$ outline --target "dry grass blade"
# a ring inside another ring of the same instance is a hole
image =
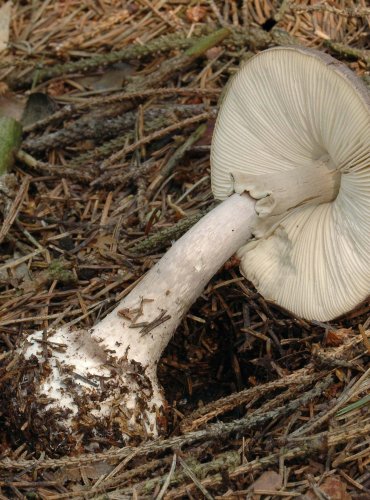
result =
[[[0,245],[4,239],[9,231],[17,216],[17,215],[21,208],[22,203],[23,203],[28,191],[29,185],[29,177],[25,176],[23,180],[21,185],[13,201],[8,209],[2,226],[0,229]]]
[[[192,481],[194,484],[208,500],[214,500],[214,498],[206,489],[201,483],[186,463],[180,456],[178,460],[186,474]]]
[[[171,479],[175,471],[176,467],[177,457],[174,453],[170,470],[162,487],[160,491],[156,497],[156,500],[162,500],[170,484]]]

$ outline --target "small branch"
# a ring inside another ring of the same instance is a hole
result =
[[[134,163],[130,165],[127,170],[119,167],[115,170],[109,171],[102,175],[94,181],[94,185],[105,187],[115,187],[119,185],[123,188],[133,181],[139,183],[141,178],[148,176],[151,172],[156,167],[156,163],[149,159],[136,168]],[[122,143],[118,138],[114,142],[112,141],[105,145],[107,149],[112,150],[114,144],[121,147]],[[126,145],[130,137],[130,133],[124,136],[126,140]],[[90,159],[93,155],[89,155],[89,162],[91,163]],[[80,157],[77,158],[81,165]],[[98,153],[102,150],[98,147]],[[115,150],[117,150],[116,146]]]
[[[178,239],[194,225],[207,213],[213,208],[213,204],[212,206],[198,213],[185,218],[174,225],[157,232],[154,234],[135,244],[131,247],[127,247],[132,254],[140,254],[153,253],[161,250],[168,246],[173,241]]]
[[[205,132],[207,128],[207,124],[202,124],[192,133],[184,143],[179,146],[168,161],[164,166],[157,177],[153,181],[150,185],[148,189],[148,196],[167,178],[171,175],[175,167],[179,161],[185,154],[188,149],[202,137]]]
[[[40,67],[27,76],[11,78],[7,82],[10,87],[19,88],[30,86],[34,81],[41,82],[59,76],[63,76],[77,72],[84,72],[93,71],[102,66],[110,65],[120,61],[142,58],[155,53],[189,48],[200,35],[212,32],[210,28],[203,26],[196,29],[196,36],[191,38],[185,38],[183,34],[160,37],[144,45],[135,44],[120,51],[96,56],[91,58],[45,68]],[[231,31],[231,36],[222,45],[232,44],[238,47],[252,46],[256,49],[263,49],[272,44],[283,45],[300,44],[297,38],[279,28],[275,28],[268,33],[258,26],[248,26],[248,29],[237,29],[228,25],[227,30]],[[347,15],[351,17],[360,17],[367,16],[369,8],[339,9],[329,6],[291,6],[290,9],[318,10],[322,9],[331,11],[338,10],[337,15]],[[172,69],[176,69],[176,65],[172,65]],[[140,89],[134,87],[133,92]]]
[[[331,13],[345,17],[361,17],[365,18],[370,16],[370,9],[365,7],[348,7],[340,8],[326,4],[308,5],[289,3],[288,9],[296,13],[313,12],[327,12]]]
[[[102,117],[100,111],[95,112],[84,116],[68,126],[54,132],[45,134],[34,138],[25,139],[22,144],[22,148],[32,152],[41,152],[48,149],[55,148],[60,148],[76,143],[76,137],[80,141],[88,139],[98,139],[99,141],[120,135],[123,131],[134,128],[137,117],[136,111],[127,112],[115,117]],[[144,114],[146,129],[160,128],[160,122],[173,121],[173,118],[191,116],[204,110],[204,105],[170,105],[165,108],[155,107],[146,110]],[[155,124],[151,126],[151,122],[155,122]]]
[[[0,244],[2,243],[12,225],[15,220],[23,202],[27,194],[29,185],[30,178],[27,175],[23,180],[21,185],[18,190],[16,195],[7,212],[2,225],[0,229]]]
[[[176,465],[177,457],[174,453],[171,467],[167,477],[159,493],[156,498],[156,500],[162,500],[170,484],[171,480],[176,468]]]
[[[159,88],[127,93],[126,91],[120,92],[108,97],[107,96],[89,99],[82,103],[66,105],[64,108],[49,116],[24,128],[24,132],[30,132],[45,127],[51,123],[70,117],[85,110],[97,107],[105,106],[129,100],[139,100],[154,96],[165,97],[174,95],[187,96],[209,96],[214,95],[218,96],[222,91],[221,89],[193,88],[181,88],[176,87],[172,88]]]
[[[162,63],[158,69],[150,74],[150,78],[147,76],[139,76],[131,78],[125,89],[128,92],[136,92],[142,90],[146,90],[149,86],[153,87],[160,84],[167,79],[174,76],[179,72],[190,66],[195,60],[206,53],[211,48],[221,43],[230,36],[230,30],[226,29],[220,29],[209,35],[197,39],[183,54],[164,61]]]
[[[307,434],[315,429],[321,425],[335,414],[345,403],[351,399],[352,395],[354,395],[363,382],[365,380],[369,379],[370,375],[370,367],[356,382],[356,383],[349,387],[340,395],[335,403],[330,409],[326,408],[323,412],[318,414],[315,418],[292,433],[289,437],[307,436]]]
[[[181,55],[163,62],[158,70],[152,73],[149,78],[145,77],[132,77],[131,82],[126,87],[125,92],[130,93],[146,90],[149,85],[159,84],[169,76],[185,68],[210,48],[217,44],[222,42],[231,33],[226,29],[221,29],[210,35],[201,38],[186,51]],[[65,129],[50,135],[47,140],[31,140],[25,143],[25,147],[32,148],[40,147],[45,148],[45,143],[50,146],[50,142],[55,146],[56,136],[59,140],[58,145],[64,145],[65,141],[75,140],[76,135],[81,139],[87,138],[93,136],[104,134],[106,128],[104,125],[104,121],[127,111],[127,106],[122,104],[121,106],[114,106],[108,109],[103,113],[99,113],[96,120],[91,121],[91,116],[85,117],[79,122],[78,129],[74,128],[71,130]],[[136,144],[122,150],[114,155],[104,163],[104,166],[110,165],[124,155],[149,142],[170,132],[180,127],[174,125],[174,129],[164,130],[136,142]],[[121,122],[126,120],[125,115],[115,119],[118,121],[118,127],[123,127]],[[199,117],[193,121],[190,120],[188,125],[209,117],[206,113],[204,117]],[[187,127],[187,122],[182,125]],[[89,128],[94,127],[89,132]]]
[[[45,162],[39,161],[23,150],[19,150],[16,155],[17,159],[22,162],[30,168],[36,172],[40,172],[45,175],[49,175],[54,176],[72,178],[77,179],[81,181],[90,182],[93,178],[92,174],[90,174],[86,171],[82,169],[79,170],[59,165],[51,165]]]
[[[175,131],[176,130],[181,129],[198,122],[207,120],[216,116],[216,112],[214,111],[203,113],[194,117],[189,118],[182,121],[169,126],[163,129],[153,133],[145,137],[131,145],[124,148],[114,154],[103,163],[102,167],[103,171],[106,168],[111,166],[125,156],[130,153],[134,151],[138,148],[153,141],[165,136]],[[97,179],[94,183],[98,182]]]
[[[285,377],[262,385],[250,388],[236,393],[208,404],[196,410],[180,423],[182,432],[187,432],[192,431],[207,423],[211,419],[215,418],[224,413],[231,411],[237,407],[244,404],[257,396],[261,397],[265,394],[289,386],[298,387],[302,384],[309,384],[323,376],[325,372],[315,373],[310,373],[313,367],[308,367]]]
[[[208,500],[213,500],[213,498],[206,489],[201,483],[196,476],[192,470],[180,456],[179,457],[179,461],[186,475],[191,479],[194,484]]]
[[[370,66],[370,51],[366,50],[361,50],[354,47],[351,47],[347,45],[329,40],[325,40],[324,44],[334,53],[346,58],[357,60],[361,60],[366,63],[368,69]]]
[[[217,44],[222,42],[230,34],[229,30],[221,29],[208,36],[202,37],[181,55],[163,62],[158,70],[152,73],[149,78],[145,76],[132,77],[127,85],[125,89],[125,93],[131,94],[135,92],[141,92],[147,90],[149,86],[160,85],[165,79],[190,65],[195,60],[210,48]],[[58,141],[56,145],[64,145],[77,137],[80,139],[104,135],[107,127],[105,126],[106,120],[113,120],[113,117],[121,115],[112,122],[113,128],[122,128],[122,122],[127,126],[126,119],[124,113],[130,108],[129,103],[124,103],[119,106],[110,106],[103,112],[97,113],[96,119],[91,120],[91,116],[82,118],[78,125],[52,134],[47,139],[37,140],[30,140],[26,142],[24,147],[45,149],[45,146],[55,145],[56,137]],[[130,150],[133,151],[138,147],[157,138],[154,134],[154,137],[144,138],[136,143],[137,145]],[[200,119],[188,122],[191,124],[203,119]],[[117,152],[117,157],[113,154],[113,158],[121,158]],[[166,134],[172,130],[167,131],[160,131]],[[109,164],[115,160],[108,160]],[[159,132],[158,137],[163,137]],[[125,148],[122,152],[126,154]]]
[[[82,455],[78,457],[68,457],[59,459],[29,460],[12,460],[4,459],[0,460],[0,469],[15,469],[31,467],[35,467],[39,469],[69,465],[82,465],[107,460],[120,460],[137,450],[137,456],[152,453],[162,453],[167,450],[174,447],[184,447],[202,441],[224,438],[236,432],[246,432],[254,427],[263,425],[270,420],[280,418],[291,413],[302,406],[306,405],[325,391],[333,381],[332,376],[330,375],[318,383],[314,388],[306,392],[298,398],[283,406],[263,414],[256,416],[252,415],[244,418],[227,423],[219,423],[210,425],[207,429],[188,433],[184,435],[172,437],[167,439],[144,443],[138,448],[126,447],[108,452],[98,454]]]
[[[368,435],[369,429],[369,423],[362,428],[355,426],[349,426],[331,431],[324,432],[313,436],[301,443],[292,442],[285,446],[281,444],[281,440],[277,440],[276,445],[279,449],[278,452],[250,461],[240,465],[240,454],[235,451],[229,451],[221,454],[214,458],[211,462],[203,463],[196,461],[192,461],[190,468],[194,475],[200,478],[199,484],[205,488],[210,487],[214,487],[223,482],[223,475],[219,472],[226,469],[228,475],[231,479],[235,479],[239,476],[253,472],[263,470],[273,465],[278,465],[282,460],[286,461],[309,456],[314,453],[322,452],[332,446],[348,442],[349,439],[353,439]],[[170,483],[173,487],[177,484],[182,485],[175,489],[168,491],[166,498],[181,498],[188,492],[195,489],[198,485],[188,484],[184,485],[185,474],[180,471],[174,474]],[[163,479],[160,477],[134,484],[138,491],[148,494],[153,491]],[[130,493],[130,488],[126,488],[118,491],[121,495]]]
[[[21,79],[17,78],[9,78],[7,82],[9,86],[16,89],[30,86],[35,82],[38,84],[55,77],[64,76],[75,73],[84,73],[96,70],[103,66],[113,65],[118,62],[141,59],[152,54],[156,54],[172,50],[184,50],[191,46],[194,42],[194,40],[207,30],[200,27],[195,30],[195,36],[188,38],[181,32],[181,35],[175,34],[160,37],[146,44],[133,44],[119,51],[113,52],[63,64],[53,64],[51,67],[39,66],[32,72],[28,75],[23,76]]]

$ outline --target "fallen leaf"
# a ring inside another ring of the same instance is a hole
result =
[[[0,52],[4,51],[7,47],[9,41],[10,27],[12,4],[12,2],[8,0],[0,9]]]
[[[134,72],[134,68],[132,65],[125,63],[115,64],[111,69],[104,71],[103,74],[92,76],[87,76],[76,79],[77,82],[81,84],[86,88],[97,91],[108,91],[114,89],[120,89],[127,78]]]
[[[27,263],[22,262],[21,263],[10,268],[4,270],[0,270],[0,281],[8,282],[9,283],[11,279],[16,279],[17,281],[23,281],[28,282],[31,278]],[[18,260],[22,256],[17,252],[15,252],[12,258],[5,260],[3,264],[9,264]],[[17,282],[16,286],[18,286]]]
[[[193,7],[189,7],[186,11],[186,15],[187,19],[191,22],[195,22],[195,23],[199,22],[203,19],[207,12],[205,8],[200,6],[195,6]]]
[[[283,484],[283,479],[279,474],[274,471],[270,470],[263,473],[248,489],[250,492],[267,491],[272,492],[280,490]],[[262,496],[258,493],[252,496],[253,500],[257,500]]]
[[[47,94],[52,97],[58,97],[66,93],[66,90],[65,83],[62,79],[57,81],[53,81],[48,84],[47,89]]]
[[[347,485],[339,479],[340,478],[335,476],[331,476],[326,478],[322,484],[320,485],[320,489],[329,496],[331,500],[351,500],[351,495],[346,491]]]
[[[223,52],[223,48],[219,46],[214,46],[206,51],[206,56],[208,60],[212,60],[216,58]]]
[[[0,92],[0,116],[4,116],[15,119],[15,120],[20,121],[23,113],[26,101],[26,97],[18,95],[8,90],[2,93]]]
[[[346,490],[347,487],[345,483],[340,480],[337,476],[330,476],[325,479],[322,484],[318,486],[320,492],[322,492],[331,500],[351,500],[352,497]],[[317,500],[317,494],[310,489],[306,494],[299,498],[302,500]]]
[[[57,110],[57,106],[54,100],[46,94],[38,92],[34,92],[36,93],[31,93],[27,101],[25,109],[22,118],[22,122],[23,126],[28,126],[52,114]]]
[[[61,469],[53,474],[54,479],[63,483],[70,481],[80,481],[83,474],[90,479],[95,480],[99,478],[103,475],[110,473],[115,467],[104,462],[98,462],[93,465],[88,465],[80,467],[66,467]]]
[[[115,239],[113,235],[99,235],[96,242],[95,247],[103,251],[105,250],[109,250],[111,246],[115,243]]]
[[[5,82],[1,81],[0,82],[0,96],[4,95],[5,94],[9,91],[9,87],[8,86]]]
[[[209,119],[207,123],[207,127],[205,132],[202,136],[195,144],[197,146],[211,145],[212,139],[213,134],[216,120],[214,119]]]
[[[340,328],[342,329],[333,330],[329,330],[326,332],[325,345],[331,347],[337,347],[345,343],[348,339],[353,333],[352,328],[347,329],[345,328]]]

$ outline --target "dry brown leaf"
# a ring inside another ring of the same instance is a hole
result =
[[[103,475],[109,474],[115,467],[104,462],[97,462],[96,464],[79,467],[69,467],[63,468],[59,471],[54,474],[55,480],[58,480],[64,483],[68,481],[80,481],[83,475],[90,479],[94,480],[98,479]]]
[[[252,492],[265,491],[269,491],[273,492],[281,489],[283,482],[282,476],[272,470],[270,470],[265,472],[250,486],[249,490]],[[256,493],[256,494],[252,496],[253,500],[257,500],[262,496]]]
[[[116,65],[111,69],[107,70],[102,74],[97,75],[93,76],[88,76],[76,79],[77,82],[81,84],[86,88],[99,91],[106,91],[121,88],[124,82],[128,77],[132,75],[134,71],[134,67],[132,65],[125,63],[121,63]]]
[[[199,146],[210,145],[211,143],[216,119],[209,119],[207,123],[207,127],[205,133],[203,133],[201,137],[194,145]]]
[[[111,235],[99,235],[96,242],[95,247],[101,250],[109,250],[111,246],[115,241],[114,237]]]
[[[346,329],[348,328],[339,328],[341,329],[332,330],[328,330],[326,334],[325,344],[329,347],[337,347],[345,343],[352,334],[353,336],[353,332],[352,328]]]
[[[52,114],[57,110],[57,106],[54,100],[45,93],[38,92],[34,92],[29,95],[22,117],[22,125],[27,126],[31,125],[36,122],[43,119]]]
[[[12,118],[18,121],[21,120],[24,109],[26,102],[26,97],[17,95],[9,91],[5,91],[2,95],[0,90],[0,116],[4,116]]]
[[[200,6],[195,6],[193,7],[189,7],[186,11],[186,15],[187,19],[191,22],[195,22],[195,23],[199,22],[203,19],[207,12],[205,8]]]
[[[216,58],[217,57],[221,54],[223,50],[222,47],[218,46],[214,46],[216,47],[213,47],[208,50],[207,49],[206,55],[207,59],[211,60]]]
[[[339,477],[335,476],[327,477],[319,487],[320,492],[322,492],[331,500],[351,500],[352,496],[346,491],[347,485],[341,481]],[[302,500],[317,500],[317,496],[316,493],[310,490],[302,498]]]

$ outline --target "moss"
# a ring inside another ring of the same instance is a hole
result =
[[[12,118],[6,117],[0,117],[0,176],[4,174],[9,171],[14,162],[14,153],[19,147],[21,140],[22,132],[22,128],[21,124]]]
[[[69,268],[70,267],[69,263],[59,259],[56,259],[51,262],[49,266],[47,271],[49,279],[53,281],[56,280],[63,284],[68,284],[76,282],[76,278],[74,274]]]

